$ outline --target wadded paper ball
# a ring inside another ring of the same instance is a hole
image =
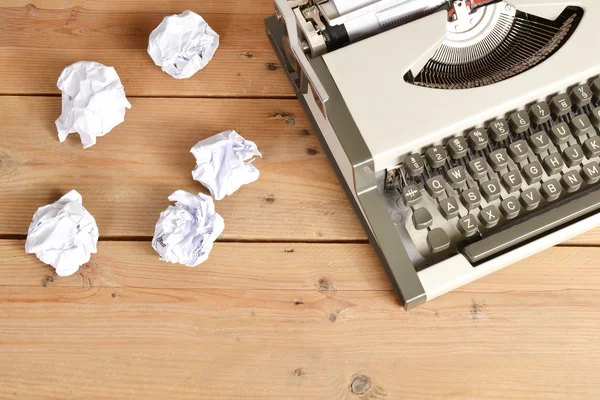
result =
[[[25,243],[26,253],[34,253],[41,261],[54,267],[58,276],[67,276],[77,272],[80,266],[88,262],[92,253],[96,253],[99,234],[95,219],[82,205],[82,197],[77,191],[72,190],[54,203],[39,208],[34,215],[28,231],[28,235]]]
[[[156,65],[161,67],[163,71],[177,79],[189,78],[201,69],[205,67],[212,58],[219,45],[219,36],[206,22],[200,15],[188,10],[180,14],[165,17],[159,25],[149,36],[148,53]]]
[[[152,245],[159,255],[161,260],[173,263],[180,263],[190,267],[195,267],[207,259],[215,241],[224,229],[224,220],[215,210],[213,199],[201,193],[197,195],[179,190],[170,195],[168,199],[176,202],[174,206],[170,206],[161,213],[156,225]]]
[[[131,109],[131,105],[126,98],[123,86],[118,75],[113,67],[107,67],[100,63],[87,61],[81,61],[64,68],[56,84],[62,93],[62,115],[55,121],[60,142],[64,141],[70,133],[79,133],[84,149],[94,145],[98,136],[103,136],[109,132],[116,126],[124,121],[126,107]]]

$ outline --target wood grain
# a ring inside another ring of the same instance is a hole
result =
[[[129,96],[200,97],[293,97],[294,93],[265,34],[264,19],[270,14],[234,12],[242,2],[238,1],[237,6],[224,13],[215,13],[214,7],[207,7],[203,17],[220,36],[220,46],[211,62],[192,78],[180,80],[172,78],[155,65],[147,53],[149,33],[168,15],[181,9],[173,4],[173,12],[162,11],[151,8],[144,10],[117,11],[93,10],[84,8],[54,9],[39,8],[34,5],[0,8],[0,74],[11,79],[0,79],[0,94],[60,94],[55,84],[63,68],[79,60],[93,60],[115,68]]]
[[[52,268],[43,264],[33,255],[25,254],[23,240],[0,240],[0,286],[23,286],[40,287],[49,276],[55,280],[47,285],[54,287],[90,287],[187,288],[195,289],[329,291],[391,291],[391,287],[378,259],[369,244],[265,243],[217,243],[208,260],[200,266],[193,268],[159,261],[149,242],[101,241],[98,246],[98,253],[93,255],[91,261],[70,277],[57,277]],[[571,290],[577,291],[594,290],[600,286],[600,273],[597,260],[600,255],[600,247],[559,247],[547,250],[465,287],[459,288],[460,292],[477,292],[482,293],[503,292],[520,293]]]
[[[349,386],[356,376],[365,375],[372,384],[362,399],[597,399],[600,394],[600,381],[597,373],[600,361],[600,324],[596,315],[600,304],[598,289],[510,293],[452,293],[411,313],[402,312],[389,292],[364,291],[246,291],[230,290],[52,287],[42,288],[0,287],[0,394],[6,398],[89,398],[274,399],[356,399]],[[302,296],[303,304],[292,303],[290,299]]]
[[[158,215],[170,204],[167,198],[173,191],[180,189],[195,192],[206,190],[190,176],[196,162],[188,150],[199,140],[228,129],[235,129],[245,137],[256,142],[264,157],[255,164],[261,172],[259,180],[243,187],[233,195],[215,203],[218,211],[227,222],[221,239],[310,241],[363,240],[365,236],[332,169],[296,100],[155,99],[132,99],[132,109],[127,111],[125,122],[104,137],[93,147],[83,151],[78,135],[71,135],[65,143],[59,143],[53,121],[60,115],[61,101],[59,97],[0,97],[0,107],[3,111],[4,122],[0,127],[0,212],[0,234],[25,234],[33,214],[38,207],[54,201],[71,189],[77,189],[83,196],[84,206],[95,216],[102,237],[152,236]]]

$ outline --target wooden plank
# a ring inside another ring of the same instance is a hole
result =
[[[263,18],[269,15],[225,12],[214,11],[214,7],[208,7],[203,17],[220,35],[220,46],[210,64],[192,78],[181,80],[172,78],[155,65],[146,52],[149,34],[169,12],[155,10],[150,7],[145,10],[117,11],[92,10],[80,8],[57,10],[50,10],[28,6],[17,8],[0,8],[0,75],[12,78],[0,80],[0,94],[60,94],[55,84],[64,66],[80,60],[91,60],[115,67],[129,96],[209,97],[293,97],[294,93],[272,49],[265,32]],[[173,4],[173,9],[180,9]]]
[[[480,399],[597,399],[600,395],[600,334],[598,289],[520,293],[454,293],[410,313],[403,312],[387,291],[316,292],[117,288],[0,288],[0,293],[0,396],[7,398],[100,398],[108,395],[113,399],[152,398],[253,400],[258,399]],[[361,398],[352,393],[352,383],[358,375],[370,381],[369,389]],[[303,305],[290,302],[290,297],[303,297]]]
[[[179,189],[195,192],[206,190],[190,176],[196,162],[188,150],[198,141],[226,129],[235,129],[245,137],[256,142],[265,157],[255,163],[261,172],[259,181],[243,187],[233,195],[216,203],[217,211],[224,217],[226,225],[221,239],[302,241],[309,240],[363,240],[365,236],[332,169],[308,123],[298,102],[294,100],[157,99],[132,99],[132,109],[126,112],[126,121],[104,137],[92,148],[83,150],[78,135],[71,135],[65,143],[59,144],[53,121],[60,115],[61,101],[59,97],[0,97],[4,123],[0,127],[0,220],[0,234],[25,234],[36,209],[57,199],[71,189],[77,189],[83,195],[84,205],[95,217],[102,237],[152,236],[158,215],[170,204],[166,198],[174,191]]]
[[[187,9],[200,13],[248,14],[271,15],[274,10],[274,0],[252,0],[251,5],[246,1],[242,0],[205,0],[201,1],[193,0],[79,0],[2,0],[2,7],[22,7],[30,9],[36,8],[41,9],[62,10],[70,8],[80,8],[101,11],[134,11],[139,12],[150,11],[161,12],[167,15],[181,12]]]
[[[83,266],[78,273],[68,277],[57,277],[52,268],[43,264],[33,255],[25,254],[23,240],[0,240],[0,286],[25,286],[40,287],[49,276],[55,279],[48,285],[66,287],[116,287],[263,290],[381,290],[390,291],[391,287],[378,259],[369,244],[240,243],[217,243],[208,261],[195,268],[161,262],[149,242],[99,242],[98,253],[93,255],[91,262]],[[600,248],[588,247],[557,247],[545,251],[465,287],[459,288],[460,292],[527,292],[569,290],[593,290],[600,286],[600,273],[597,262],[600,252]]]

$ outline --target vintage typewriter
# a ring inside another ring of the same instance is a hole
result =
[[[510,2],[482,0],[275,0],[276,14],[266,20],[267,33],[350,198],[360,219],[406,309],[413,308],[460,286],[600,225],[600,28],[600,2],[596,0],[515,0]]]

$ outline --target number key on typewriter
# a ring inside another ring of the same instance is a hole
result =
[[[470,214],[466,216],[461,218],[460,218],[457,225],[459,230],[465,237],[469,237],[474,235],[478,232],[478,228],[477,221],[474,215]]]
[[[453,159],[459,159],[465,157],[467,153],[468,149],[468,145],[465,139],[461,137],[455,138],[450,140],[447,144],[448,151]]]
[[[544,100],[532,106],[529,111],[531,118],[535,124],[540,125],[545,123],[549,121],[551,117],[550,110],[548,105]]]
[[[577,145],[573,145],[565,149],[563,153],[564,158],[566,163],[568,167],[571,167],[579,164],[583,161],[584,155],[581,146]]]
[[[562,122],[553,126],[552,127],[550,133],[551,138],[554,143],[558,145],[565,143],[572,137],[570,129],[566,122]]]
[[[535,154],[540,154],[548,149],[550,145],[550,140],[546,132],[542,131],[530,136],[530,143]]]
[[[583,114],[573,117],[569,125],[573,134],[576,136],[580,136],[585,135],[594,131],[589,118],[586,114]]]
[[[513,132],[519,134],[525,132],[529,129],[530,125],[530,119],[528,115],[525,111],[519,111],[512,114],[509,118],[509,124]]]
[[[527,165],[523,168],[523,173],[525,177],[526,182],[530,185],[538,182],[542,180],[543,175],[543,171],[541,166],[539,162],[535,161]]]
[[[595,79],[594,79],[591,85],[591,88],[594,94],[597,98],[600,98],[600,77]]]
[[[445,163],[448,155],[446,151],[443,146],[438,145],[428,149],[425,154],[428,164],[433,168],[438,168],[442,167]]]
[[[587,84],[585,84],[574,87],[571,92],[571,99],[574,104],[578,107],[583,107],[589,105],[592,99],[592,92],[590,88]]]
[[[487,130],[489,136],[494,140],[498,142],[505,140],[508,136],[510,132],[506,120],[502,118],[495,121],[490,124]]]
[[[557,117],[568,115],[570,113],[572,106],[572,102],[567,94],[560,94],[551,99],[551,109],[553,114]]]
[[[409,184],[403,188],[402,192],[402,196],[404,203],[407,207],[411,207],[419,203],[422,198],[421,190],[419,189],[417,185],[413,184]]]
[[[472,131],[468,134],[467,139],[472,150],[477,151],[485,149],[489,143],[489,139],[487,133],[483,129],[479,128]]]
[[[582,177],[587,184],[593,184],[600,181],[600,165],[595,161],[587,164],[582,167],[581,173]]]
[[[411,177],[415,177],[420,175],[423,173],[425,165],[421,155],[417,154],[413,154],[406,157],[403,164],[407,173]]]

